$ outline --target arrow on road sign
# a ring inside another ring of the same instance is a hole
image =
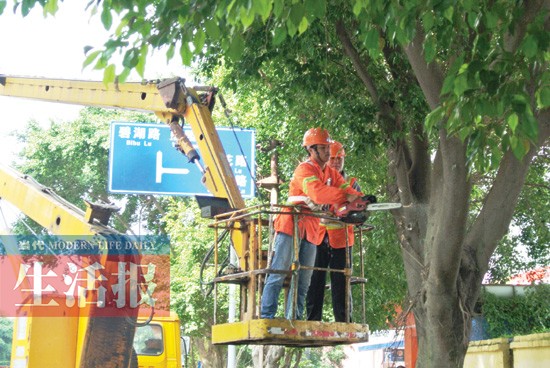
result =
[[[156,158],[156,183],[161,183],[162,181],[162,175],[165,174],[169,174],[184,175],[189,174],[190,170],[183,168],[173,168],[163,167],[162,158],[163,160],[163,154],[161,151],[157,151]]]

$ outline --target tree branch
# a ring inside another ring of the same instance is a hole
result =
[[[429,196],[429,192],[431,163],[429,153],[428,139],[425,133],[423,121],[415,121],[411,130],[410,137],[411,153],[406,157],[410,158],[410,165],[408,165],[408,178],[413,196],[419,201],[423,203],[427,203]],[[406,84],[408,89],[412,85],[418,83],[410,68],[401,68],[394,61],[399,51],[389,45],[385,45],[383,52],[385,59],[394,80]]]
[[[380,108],[380,99],[374,80],[370,76],[362,62],[360,56],[355,47],[354,47],[342,21],[337,21],[336,26],[336,32],[344,48],[345,53],[350,59],[358,75],[367,89],[374,103]]]
[[[420,25],[417,24],[416,34],[413,40],[404,49],[418,82],[431,109],[433,110],[439,105],[440,101],[439,95],[443,84],[443,75],[438,65],[434,62],[427,64],[425,61],[423,54],[423,42],[424,34]]]
[[[336,32],[343,46],[344,52],[350,59],[354,67],[356,72],[366,87],[374,103],[379,108],[379,113],[378,117],[382,128],[389,138],[393,132],[401,130],[401,125],[399,121],[395,116],[389,102],[381,99],[373,79],[370,75],[359,53],[353,44],[342,21],[336,22]],[[408,204],[412,202],[408,174],[410,167],[410,155],[409,150],[405,141],[400,139],[391,150],[391,165],[395,170],[397,183],[400,190],[400,198],[402,203]]]
[[[489,260],[497,246],[498,242],[507,232],[521,191],[524,185],[527,174],[533,158],[539,151],[542,146],[546,145],[550,134],[550,108],[539,112],[536,117],[539,124],[539,138],[537,144],[533,146],[521,161],[516,158],[510,150],[506,152],[500,164],[499,169],[492,186],[486,197],[484,205],[473,224],[465,239],[466,246],[473,249],[478,248],[482,250],[477,253],[477,265],[484,273],[487,269]]]
[[[431,190],[429,218],[428,222],[426,252],[425,259],[432,259],[430,276],[440,280],[445,279],[452,285],[456,285],[456,281],[461,258],[456,256],[462,251],[463,231],[467,216],[469,192],[470,186],[467,179],[465,145],[457,138],[447,136],[447,130],[441,129],[439,136],[439,147],[434,165],[434,172]],[[415,37],[404,49],[418,82],[431,109],[436,108],[440,103],[439,95],[443,82],[443,75],[438,65],[434,62],[426,63],[423,54],[422,42],[425,37],[421,28],[418,24]]]
[[[524,37],[527,30],[528,25],[532,23],[533,19],[539,14],[543,8],[550,9],[550,2],[546,0],[531,0],[520,3],[524,8],[524,13],[521,21],[516,23],[514,30],[515,31],[513,34],[507,33],[504,38],[504,42],[503,47],[505,51],[512,53],[516,51]]]
[[[411,189],[417,200],[423,203],[427,203],[429,199],[430,178],[431,164],[429,153],[429,147],[427,138],[422,123],[416,123],[413,128],[411,135],[412,157],[412,165],[409,171],[409,176],[411,184]]]

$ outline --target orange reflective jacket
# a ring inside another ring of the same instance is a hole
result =
[[[327,232],[328,236],[329,245],[333,248],[346,248],[346,241],[348,242],[348,246],[353,246],[354,242],[354,226],[350,225],[340,222],[324,222],[322,220],[319,229],[319,236],[322,240]],[[356,178],[350,178],[349,183],[350,187],[357,189]]]
[[[326,165],[322,169],[314,160],[308,160],[298,165],[295,170],[289,186],[289,196],[308,196],[315,204],[340,205],[346,201],[346,194],[357,195],[361,195],[361,193],[352,188],[339,172]],[[304,208],[298,218],[298,228],[300,240],[304,238],[313,244],[319,245],[323,239],[320,235],[319,228],[320,218],[306,215],[311,212],[308,208]],[[292,236],[294,232],[293,216],[281,214],[279,214],[274,221],[274,227],[277,232],[281,232]],[[291,212],[291,209],[284,209],[283,212]]]

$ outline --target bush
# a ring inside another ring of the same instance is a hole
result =
[[[515,296],[508,298],[495,296],[484,291],[481,296],[482,306],[482,313],[485,318],[488,325],[488,333],[491,338],[505,337],[509,336],[530,334],[550,331],[550,285],[542,284],[527,287],[524,296]]]

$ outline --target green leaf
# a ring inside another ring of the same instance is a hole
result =
[[[116,73],[116,68],[114,64],[110,64],[105,68],[104,73],[103,80],[104,84],[112,83],[115,81]]]
[[[455,108],[450,114],[446,122],[446,129],[448,130],[449,134],[454,134],[457,130],[461,125],[463,120],[461,117],[461,112],[459,108]]]
[[[274,3],[273,8],[273,12],[276,18],[280,18],[284,8],[284,0],[275,0]]]
[[[132,49],[126,51],[126,52],[123,59],[122,64],[125,68],[129,68],[131,69],[135,67],[137,65],[139,56],[139,52],[136,48],[132,48]]]
[[[182,42],[180,49],[180,56],[184,65],[189,66],[191,65],[191,62],[193,57],[193,53],[190,51],[189,46],[187,42]]]
[[[519,160],[523,159],[523,158],[528,151],[530,146],[529,141],[525,139],[519,139],[515,137],[511,137],[511,147],[515,157]]]
[[[309,23],[306,17],[303,17],[301,22],[298,28],[299,35],[300,34],[301,34],[307,30]]]
[[[193,38],[193,43],[195,47],[195,52],[197,53],[201,53],[205,43],[206,36],[203,30],[198,28]]]
[[[34,5],[34,1],[24,0],[21,3],[21,12],[24,18],[25,17],[27,16]],[[17,2],[16,4],[18,4]]]
[[[490,158],[491,167],[489,167],[493,170],[497,170],[499,164],[502,157],[502,153],[498,146],[499,145],[494,145],[490,146],[491,153]]]
[[[445,8],[444,14],[443,12],[444,17],[452,23],[453,21],[454,8],[453,6],[449,6],[446,10]]]
[[[437,124],[442,121],[445,115],[445,110],[443,106],[439,106],[433,110],[426,116],[425,123],[426,130],[429,131],[433,129]]]
[[[469,127],[464,127],[460,129],[459,128],[458,135],[459,139],[463,142],[464,142],[466,138],[470,135],[471,131],[471,128]]]
[[[272,7],[273,5],[271,1],[263,0],[257,0],[253,2],[253,10],[258,14],[259,14],[263,22],[265,23],[271,13]]]
[[[289,19],[286,22],[286,23],[288,34],[291,38],[292,37],[296,34],[297,30],[297,28],[295,24]]]
[[[285,39],[287,35],[287,32],[285,27],[279,27],[275,29],[273,37],[273,45],[275,45],[276,46],[281,44]]]
[[[488,12],[485,12],[484,17],[483,16],[485,26],[489,29],[493,29],[497,26],[498,22],[498,14],[494,13],[490,11],[486,11]]]
[[[54,15],[57,12],[58,8],[58,1],[56,0],[48,0],[44,6],[43,9],[45,15],[48,14]],[[0,13],[1,15],[1,11]]]
[[[110,7],[104,6],[101,15],[101,20],[106,30],[109,30],[111,28],[112,24],[112,17],[110,9]]]
[[[83,68],[84,68],[89,65],[100,55],[101,52],[100,49],[89,54],[86,58],[83,64]]]
[[[497,112],[497,108],[494,103],[494,102],[489,99],[484,98],[480,98],[477,103],[478,107],[478,110],[482,115],[491,117],[495,116]]]
[[[520,128],[521,130],[529,139],[536,140],[538,136],[539,131],[537,122],[533,115],[532,115],[529,110],[529,113],[527,113],[522,116]]]
[[[120,37],[121,33],[122,35],[123,30],[128,24],[128,20],[125,16],[123,19],[121,19],[117,27],[114,32],[115,36]]]
[[[379,49],[379,33],[377,29],[371,28],[366,32],[365,39],[365,45],[370,52],[373,52],[378,53]]]
[[[7,4],[7,1],[5,0],[0,0],[0,15],[2,14]]]
[[[236,1],[237,0],[232,0],[229,4],[225,10],[225,14],[230,15],[233,10],[234,5],[235,7]],[[222,12],[223,11],[223,7],[219,7],[218,10],[218,11]],[[218,16],[221,16],[219,13]]]
[[[99,58],[97,60],[96,64],[94,65],[94,69],[96,70],[100,70],[105,68],[107,66],[108,62],[108,60],[104,52],[103,52]]]
[[[539,109],[542,109],[547,107],[550,106],[550,87],[548,86],[542,86],[537,92],[537,104]]]
[[[462,2],[462,6],[463,6],[465,10],[470,11],[473,9],[474,5],[476,2],[476,0],[463,0]]]
[[[433,13],[431,10],[427,10],[422,16],[422,24],[425,31],[427,32],[432,29],[433,25],[434,27],[435,18]]]
[[[526,110],[528,103],[524,95],[519,94],[515,94],[517,95],[514,95],[511,102],[511,106],[513,110],[514,111],[518,114],[523,114]]]
[[[139,75],[143,78],[147,59],[148,49],[149,48],[148,44],[144,43],[141,47],[139,58],[138,62],[135,68]]]
[[[455,79],[455,75],[453,73],[449,73],[445,79],[442,86],[441,95],[444,95],[450,93],[453,89]]]
[[[326,0],[306,0],[305,3],[305,7],[308,11],[312,15],[317,18],[322,18],[325,16],[326,12]]]
[[[538,46],[536,38],[532,35],[528,35],[530,36],[525,37],[523,41],[522,40],[521,48],[526,57],[530,58],[536,56],[538,52]]]
[[[437,48],[436,42],[437,44],[435,37],[431,33],[427,35],[423,45],[424,49],[424,57],[426,62],[429,63],[433,60],[436,54],[436,46]]]
[[[229,57],[234,60],[239,60],[241,57],[245,46],[244,41],[241,35],[236,35],[232,40],[227,51]]]
[[[294,5],[293,5],[290,11],[289,18],[289,19],[297,29],[302,20],[305,14],[305,9],[303,5],[299,3]]]
[[[221,33],[217,23],[213,20],[209,19],[205,21],[205,27],[207,35],[211,38],[215,40],[219,39]]]
[[[355,2],[353,6],[353,12],[355,16],[359,16],[363,8],[363,4],[361,0],[355,0]]]
[[[255,15],[252,11],[243,6],[243,7],[240,8],[240,19],[243,26],[246,29],[253,23]]]
[[[469,87],[467,75],[466,73],[462,73],[457,76],[454,81],[454,86],[453,90],[456,96],[462,96],[463,94]]]
[[[127,79],[131,71],[132,70],[128,68],[124,68],[121,74],[119,74],[117,79],[119,83],[124,83]]]
[[[512,132],[516,133],[515,132],[518,125],[518,115],[515,113],[513,113],[508,116],[507,121],[508,126],[511,128]]]
[[[171,60],[173,57],[175,53],[175,46],[172,42],[172,44],[170,44],[166,52],[166,58],[167,60]]]
[[[473,29],[477,29],[479,25],[480,21],[482,17],[482,14],[477,12],[468,12],[467,17],[467,21],[469,26]]]

